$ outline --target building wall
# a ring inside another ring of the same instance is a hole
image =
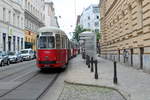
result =
[[[36,43],[37,39],[36,36],[37,36],[34,32],[30,31],[27,31],[26,29],[25,34],[25,38],[26,36],[25,40],[27,44],[25,48],[30,48],[34,50],[35,52],[36,50]]]
[[[36,41],[37,31],[40,27],[44,26],[44,22],[45,16],[44,11],[45,9],[44,4],[44,0],[24,0],[25,18],[25,31],[24,29],[25,35],[25,48],[32,48],[35,52],[36,46]]]
[[[111,0],[111,2],[107,0],[100,0],[101,4],[100,3],[101,21],[101,27],[102,41],[101,39],[102,44],[101,48],[102,54],[102,56],[109,59],[113,56],[119,57],[120,54],[120,62],[130,65],[138,69],[142,69],[147,72],[150,72],[150,68],[149,64],[150,60],[150,1],[148,0]]]
[[[14,0],[1,0],[0,5],[0,13],[1,11],[0,18],[0,50],[3,51],[19,51],[24,48],[24,34],[23,30],[24,26],[24,11],[22,7],[23,2],[22,1]]]
[[[53,6],[53,2],[47,1],[45,1],[45,19],[44,17],[45,21],[44,19],[45,26],[50,26],[59,27],[57,20],[57,17],[55,15],[55,10]]]
[[[87,29],[91,29],[93,31],[98,30],[99,33],[99,12],[98,5],[91,5],[85,9],[82,13],[80,17],[80,24],[83,28]],[[93,12],[93,10],[95,11],[97,12]]]

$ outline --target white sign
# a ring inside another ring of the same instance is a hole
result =
[[[96,61],[97,57],[96,59],[96,52],[97,54],[96,49],[96,33],[92,32],[84,32],[80,34],[80,40],[84,40],[84,43],[82,43],[84,48],[85,48],[85,51],[86,55],[90,55],[89,56],[94,58]]]

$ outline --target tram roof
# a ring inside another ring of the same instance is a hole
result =
[[[55,32],[53,33],[57,32],[55,33],[60,33],[60,32],[65,34],[65,32],[59,28],[50,26],[45,26],[47,27],[43,27],[38,30],[38,32]]]

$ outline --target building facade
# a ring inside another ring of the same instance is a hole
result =
[[[46,0],[45,3],[45,19],[44,20],[45,26],[50,26],[59,27],[58,23],[57,18],[55,15],[55,10],[53,6],[54,5],[53,2],[49,1]]]
[[[80,22],[79,26],[80,24],[83,28],[88,29],[89,29],[95,32],[99,32],[99,10],[98,5],[91,5],[83,11],[80,17]]]
[[[7,51],[5,52],[11,51],[15,51],[15,52],[19,51],[24,48],[24,30],[23,32],[24,26],[24,10],[22,6],[23,6],[23,1],[21,0],[1,0],[0,3],[0,13],[1,11],[0,18],[0,51]]]
[[[132,66],[138,69],[142,69],[146,72],[150,72],[150,23],[150,1],[148,0],[100,0],[100,8],[101,20],[100,18],[101,24],[101,29],[102,39],[101,41],[102,45],[101,47],[102,57],[112,60],[115,60]]]
[[[42,27],[43,25],[44,27],[44,20],[45,16],[44,11],[45,10],[44,5],[44,0],[24,0],[24,7],[25,21],[24,19],[25,25],[25,31],[24,29],[25,35],[25,48],[32,48],[35,52],[36,48],[36,37],[38,28]]]

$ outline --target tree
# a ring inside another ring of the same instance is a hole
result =
[[[78,42],[79,40],[79,34],[85,31],[88,31],[90,29],[84,29],[82,26],[78,25],[77,25],[75,29],[75,31],[73,35],[73,38],[77,40]]]
[[[96,31],[97,40],[98,42],[101,38],[101,33],[97,32]]]

